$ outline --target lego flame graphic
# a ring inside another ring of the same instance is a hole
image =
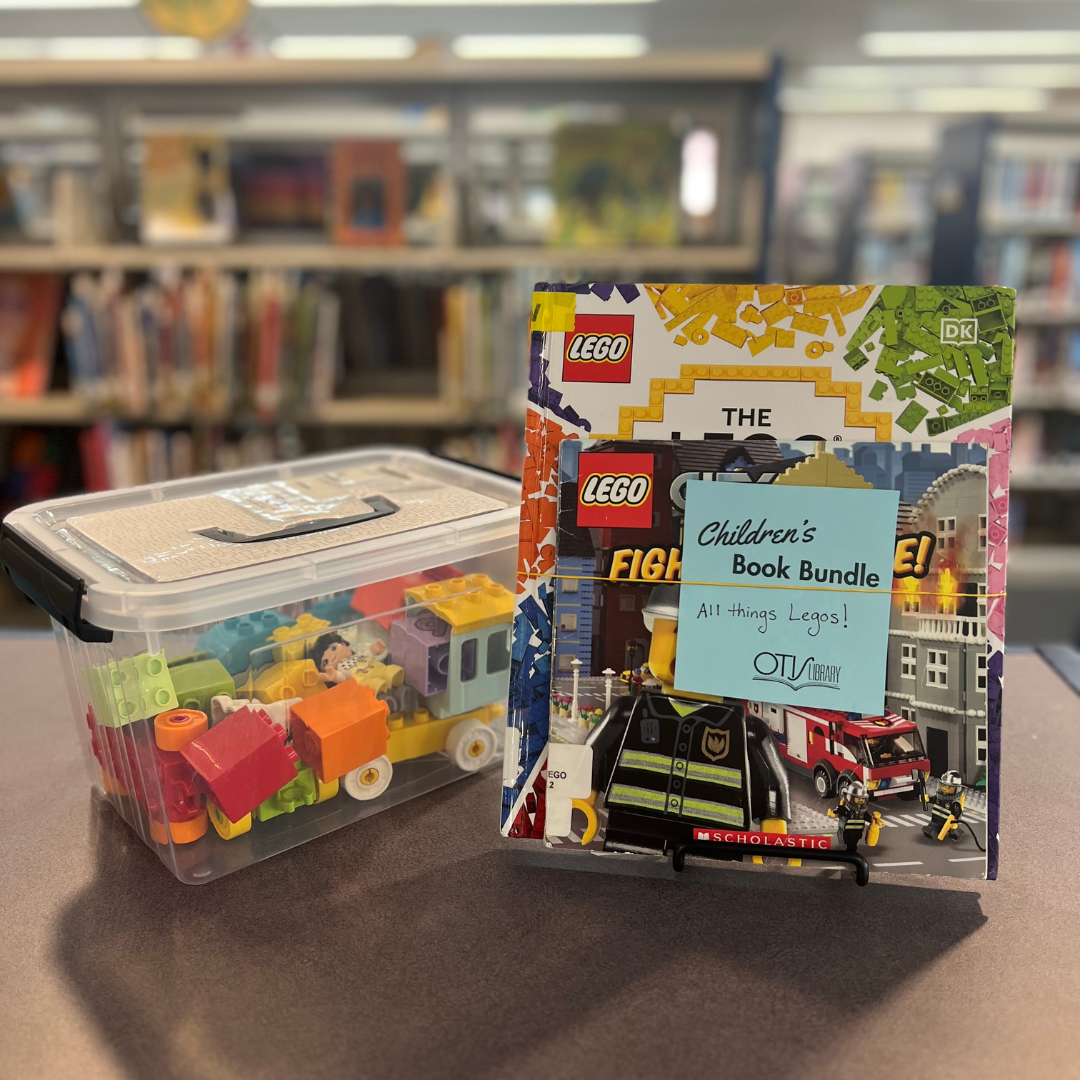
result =
[[[950,568],[946,566],[941,570],[938,580],[939,608],[939,614],[956,614],[956,594],[958,590],[958,580]]]

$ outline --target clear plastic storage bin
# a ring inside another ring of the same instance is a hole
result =
[[[184,883],[203,883],[499,762],[509,670],[519,486],[515,481],[406,449],[374,449],[27,506],[6,517],[0,535],[0,559],[16,584],[51,614],[93,785]]]

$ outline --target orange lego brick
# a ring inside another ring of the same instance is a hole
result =
[[[305,763],[311,767],[320,781],[329,783],[350,771],[385,754],[389,732],[386,721],[389,713],[389,705],[377,699],[371,688],[349,680],[291,707],[293,718],[291,728],[293,745]]]
[[[784,298],[784,302],[790,306],[794,307],[803,304],[805,299],[804,292],[802,288],[785,289]]]

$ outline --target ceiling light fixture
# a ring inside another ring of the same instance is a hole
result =
[[[880,57],[930,57],[1068,55],[1080,54],[1080,31],[1072,30],[973,30],[873,32],[862,35],[859,46],[866,55]]]
[[[402,35],[284,35],[272,40],[268,48],[273,56],[287,60],[401,60],[410,58],[416,51],[416,43],[413,38]]]
[[[477,34],[460,36],[452,43],[452,50],[459,58],[469,60],[522,59],[615,59],[640,57],[648,51],[648,42],[644,37],[634,34],[528,34],[516,35]]]

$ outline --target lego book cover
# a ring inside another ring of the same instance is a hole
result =
[[[996,288],[613,285],[540,286],[533,297],[531,383],[503,798],[503,831],[566,848],[668,854],[685,842],[783,844],[824,859],[859,851],[873,872],[996,877],[999,751],[1013,330],[1012,292]]]

